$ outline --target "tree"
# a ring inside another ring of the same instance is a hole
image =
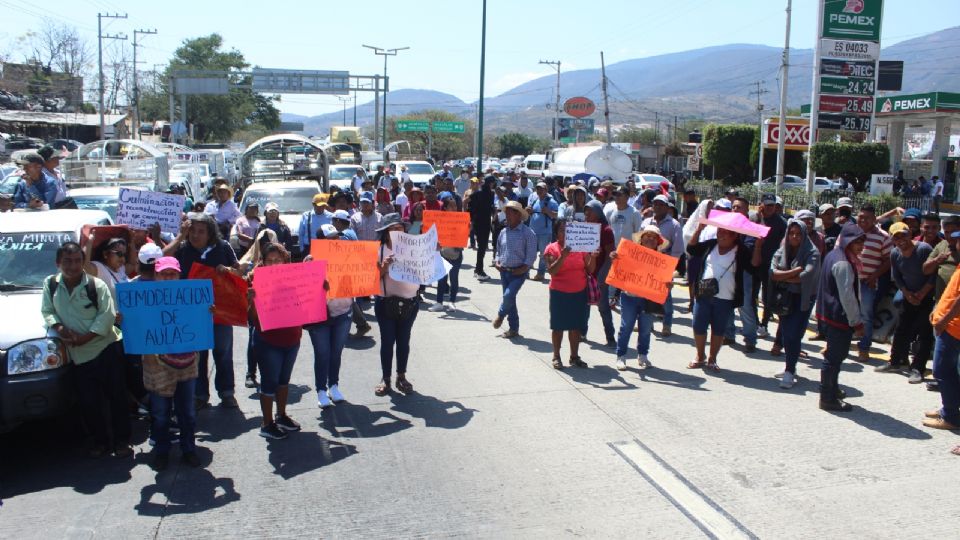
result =
[[[750,155],[754,140],[758,135],[758,127],[744,124],[734,124],[724,125],[710,124],[703,130],[703,159],[705,164],[715,167],[715,175],[723,177],[730,177],[736,183],[752,177],[752,172],[750,164]]]
[[[516,155],[521,155],[525,156],[539,151],[544,150],[550,146],[551,142],[545,139],[517,132],[507,132],[496,137],[491,141],[490,154],[505,157]],[[492,151],[496,148],[496,152]]]
[[[888,173],[890,169],[890,150],[886,144],[880,143],[818,142],[811,148],[810,159],[812,168],[822,175],[833,176],[844,176],[854,187],[855,191],[864,191],[872,174]]]
[[[274,104],[280,97],[260,95],[247,88],[238,88],[237,85],[248,85],[252,82],[250,77],[235,73],[250,68],[241,52],[234,49],[223,51],[223,39],[218,33],[203,37],[185,40],[175,52],[166,69],[158,91],[148,88],[141,88],[140,108],[143,119],[162,119],[168,116],[169,79],[173,72],[197,70],[226,71],[231,73],[228,78],[231,87],[227,95],[192,95],[187,97],[187,122],[195,125],[195,139],[206,141],[226,141],[237,131],[248,128],[271,130],[278,128],[280,123],[279,111]]]
[[[93,56],[90,45],[81,38],[76,28],[65,24],[59,24],[46,17],[37,23],[37,31],[31,31],[17,38],[18,47],[28,51],[24,56],[24,62],[32,67],[33,72],[27,87],[27,94],[37,98],[61,97],[73,105],[80,105],[83,101],[83,77],[89,73],[93,62]]]
[[[617,142],[629,143],[652,144],[660,141],[656,130],[652,128],[640,128],[630,127],[622,130],[617,134],[616,139]]]

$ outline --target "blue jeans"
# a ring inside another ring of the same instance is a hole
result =
[[[600,270],[597,275],[597,280],[599,287],[599,301],[597,305],[601,318],[604,329],[606,342],[614,342],[616,337],[613,324],[612,311],[609,301],[607,300],[609,296],[609,287],[605,282],[608,273],[611,266],[611,262],[609,259]],[[585,340],[587,333],[587,328],[584,328],[582,335]],[[589,319],[589,310],[588,312],[588,321]]]
[[[194,401],[196,378],[177,382],[174,397],[162,397],[154,393],[150,393],[150,403],[152,420],[151,427],[151,432],[156,443],[155,450],[158,454],[167,454],[171,448],[170,436],[171,409],[175,407],[179,430],[179,444],[182,454],[192,453],[196,451],[195,435],[196,417]]]
[[[539,254],[539,261],[537,265],[537,274],[544,274],[546,270],[546,261],[543,254],[547,245],[549,245],[552,239],[552,232],[543,233],[543,234],[537,233],[537,250]]]
[[[729,300],[713,297],[711,298],[698,298],[694,304],[693,321],[694,335],[705,335],[709,327],[712,335],[722,335],[726,330],[728,321],[733,312],[733,300]]]
[[[317,391],[323,391],[334,385],[338,384],[343,350],[349,335],[351,324],[351,314],[349,312],[333,317],[322,323],[310,326],[307,330],[310,337],[314,352],[315,387]]]
[[[742,333],[745,344],[755,346],[757,341],[757,333],[758,319],[757,310],[754,300],[753,288],[754,282],[753,278],[749,273],[745,272],[743,277],[744,305],[738,308],[742,325]],[[732,316],[729,321],[725,335],[725,338],[734,339],[736,334],[736,318]]]
[[[394,348],[396,349],[397,365],[397,374],[406,374],[410,350],[410,342],[414,323],[419,310],[419,306],[407,320],[394,320],[384,316],[383,307],[383,298],[377,295],[374,306],[374,312],[379,326],[381,342],[380,349],[382,376],[384,380],[390,380],[394,353]]]
[[[456,302],[459,286],[459,272],[463,262],[463,255],[461,251],[460,255],[455,261],[446,260],[453,266],[448,274],[444,276],[439,280],[437,288],[437,302],[442,303],[445,297],[449,292],[449,302]]]
[[[261,382],[260,395],[274,398],[278,386],[288,386],[299,349],[299,343],[290,347],[278,347],[270,344],[257,335],[261,375]]]
[[[785,352],[786,371],[796,374],[796,366],[801,349],[802,340],[809,320],[810,312],[810,308],[803,310],[800,309],[800,295],[795,293],[791,295],[791,312],[787,315],[781,318],[779,328],[782,332],[782,345]]]
[[[874,322],[876,310],[876,306],[880,299],[886,294],[889,284],[889,278],[885,277],[881,277],[878,281],[877,288],[874,289],[868,286],[865,281],[860,280],[860,293],[861,311],[863,319],[864,329],[864,336],[858,341],[858,350],[863,351],[869,350],[871,346],[874,329]]]
[[[944,330],[936,339],[933,364],[933,375],[937,381],[942,400],[941,417],[946,421],[956,425],[960,425],[960,373],[958,373],[958,357],[960,357],[960,341]]]
[[[520,289],[527,278],[527,272],[520,275],[514,275],[509,271],[501,271],[500,275],[503,294],[501,303],[498,310],[498,317],[502,318],[506,317],[510,331],[519,331],[519,317],[516,302],[516,298]]]
[[[221,398],[234,395],[233,338],[233,326],[213,324],[214,340],[213,358],[216,370],[214,382],[215,389]],[[196,386],[196,397],[205,401],[210,398],[208,369],[209,351],[201,351],[198,368],[199,374]]]
[[[637,348],[638,354],[648,354],[654,317],[645,312],[646,299],[624,293],[620,296],[621,308],[621,323],[617,340],[616,356],[625,356],[629,348],[629,341],[635,325],[639,322],[639,330],[637,340]]]

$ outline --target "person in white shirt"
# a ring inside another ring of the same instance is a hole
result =
[[[404,215],[407,207],[409,206],[409,196],[414,186],[412,181],[407,181],[403,183],[403,191],[395,197],[394,204],[399,208],[398,212],[402,215]]]
[[[408,168],[404,165],[402,165],[400,169],[400,178],[402,182],[410,181],[411,177],[408,171]],[[389,188],[389,184],[388,186],[388,190]]]
[[[394,177],[391,173],[389,166],[384,166],[383,174],[380,179],[377,187],[382,187],[389,190],[392,184],[392,181]]]
[[[456,193],[462,198],[471,185],[471,180],[468,172],[465,169],[460,175],[454,182],[454,188]]]
[[[351,190],[356,194],[360,194],[363,190],[363,183],[367,180],[367,176],[365,171],[362,167],[358,167],[356,174],[352,177],[351,184]]]
[[[529,181],[527,176],[525,173],[521,173],[519,179],[519,187],[515,190],[519,200],[526,206],[527,200],[528,202],[535,191],[529,186]]]
[[[933,211],[939,215],[940,211],[940,206],[943,196],[945,187],[942,179],[938,176],[934,176],[932,180],[935,182],[932,192],[933,200]]]

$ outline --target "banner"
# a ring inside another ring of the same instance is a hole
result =
[[[470,225],[470,214],[466,212],[460,212],[425,210],[423,214],[422,230],[428,231],[432,225],[436,225],[439,243],[441,247],[466,248],[468,244]]]
[[[435,227],[424,234],[418,235],[412,235],[397,231],[390,231],[394,260],[389,269],[389,275],[394,280],[423,285],[434,283],[447,274],[452,266],[442,257],[437,249],[437,231]]]
[[[644,247],[627,239],[621,239],[616,251],[617,256],[612,263],[606,279],[606,283],[635,295],[660,304],[664,303],[669,293],[668,284],[672,282],[674,272],[678,263],[678,259]]]
[[[132,354],[152,354],[183,353],[213,349],[213,316],[210,309],[214,302],[213,288],[208,280],[172,280],[168,281],[139,281],[117,284],[116,289],[117,312],[122,314],[121,328],[123,335],[125,352]]]
[[[601,227],[599,223],[572,222],[567,222],[564,229],[565,233],[564,245],[570,248],[572,252],[582,252],[591,253],[597,251],[600,245],[600,239]]]
[[[311,240],[310,254],[314,260],[323,260],[327,262],[327,278],[330,288],[328,293],[331,298],[347,298],[376,295],[380,294],[380,278],[377,264],[380,243],[375,241],[323,240]]]
[[[752,222],[748,218],[737,212],[727,212],[715,210],[711,210],[708,218],[703,220],[702,223],[733,231],[738,233],[760,238],[766,237],[769,232],[770,228],[766,226]]]
[[[213,288],[215,309],[213,315],[214,324],[245,327],[248,325],[248,285],[244,279],[232,273],[228,272],[222,275],[218,274],[215,268],[199,263],[194,263],[188,275],[189,279],[210,279]]]
[[[139,229],[146,229],[155,223],[159,223],[162,231],[176,235],[180,228],[182,211],[185,201],[185,196],[124,188],[120,188],[115,222]]]
[[[327,319],[325,282],[327,261],[312,261],[303,263],[283,264],[257,267],[254,271],[254,301],[262,330],[293,327],[324,321]]]

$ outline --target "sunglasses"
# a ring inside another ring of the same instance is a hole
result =
[[[119,257],[126,257],[126,253],[121,251],[111,251],[112,254]]]

